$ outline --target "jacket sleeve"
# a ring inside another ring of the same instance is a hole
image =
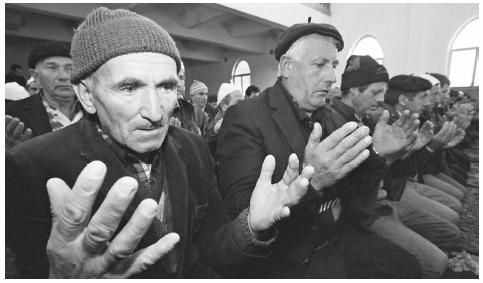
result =
[[[35,171],[27,169],[32,167],[24,163],[18,162],[15,157],[7,152],[6,157],[5,178],[6,176],[5,188],[6,222],[5,227],[6,245],[16,254],[16,263],[20,276],[24,278],[47,278],[49,270],[46,252],[46,245],[50,234],[51,224],[49,202],[45,195],[41,193],[42,188],[32,184],[40,184],[41,181]]]
[[[277,237],[277,233],[275,229],[270,231],[269,236],[266,240],[260,241],[254,238],[249,229],[247,220],[248,214],[248,208],[242,210],[236,218],[232,220],[227,216],[225,205],[219,193],[216,179],[213,173],[214,165],[211,155],[205,154],[204,167],[206,179],[205,184],[206,191],[208,198],[208,203],[207,212],[199,232],[195,236],[195,242],[202,252],[210,265],[220,274],[226,276],[248,276],[254,273],[255,269],[260,266],[271,253],[272,244]],[[208,152],[208,147],[204,144],[203,152]]]

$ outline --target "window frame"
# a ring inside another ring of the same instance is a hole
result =
[[[378,39],[374,36],[369,34],[367,34],[362,36],[357,40],[356,40],[351,50],[346,59],[346,60],[352,55],[354,55],[354,53],[361,41],[365,40],[367,38],[371,38],[375,40],[379,46],[383,55],[382,59],[381,57],[375,58],[368,54],[365,54],[371,56],[373,59],[382,65],[383,65],[385,57],[384,49],[383,49],[382,45]],[[380,60],[381,60],[381,62],[377,61]]]
[[[247,60],[245,59],[240,59],[235,62],[232,72],[231,80],[235,86],[239,87],[238,86],[236,83],[236,78],[240,78],[241,86],[240,85],[242,93],[243,93],[246,88],[251,84],[251,69],[249,64]],[[249,73],[236,74],[237,69],[240,63],[242,62],[245,61],[248,67],[249,71]],[[244,77],[248,77],[250,81],[250,84],[245,87],[244,87],[243,83],[243,79]]]
[[[451,72],[451,65],[454,51],[455,52],[460,51],[475,50],[475,55],[473,63],[473,68],[472,72],[471,85],[461,86],[454,86],[457,87],[478,87],[475,84],[477,64],[479,59],[479,45],[461,48],[453,48],[453,46],[460,35],[465,29],[468,25],[477,20],[479,20],[479,17],[474,17],[463,24],[453,36],[452,40],[450,41],[449,48],[449,53],[447,65],[447,71],[448,77],[450,76]]]

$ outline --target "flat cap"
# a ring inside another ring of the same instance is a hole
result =
[[[342,37],[337,29],[333,26],[328,24],[312,23],[298,23],[300,24],[295,24],[288,28],[280,34],[278,42],[274,52],[276,61],[279,61],[280,57],[285,53],[296,40],[303,36],[315,33],[325,36],[331,37],[337,40],[336,46],[339,52],[343,49],[344,43]]]
[[[411,75],[398,75],[393,77],[389,80],[388,87],[391,89],[406,92],[417,92],[424,91],[428,90],[432,88],[432,84],[427,80],[423,78],[417,76]]]
[[[33,48],[28,58],[28,68],[34,69],[37,63],[46,58],[51,57],[66,57],[71,58],[70,53],[70,47],[68,44],[57,42],[46,42],[38,45]]]

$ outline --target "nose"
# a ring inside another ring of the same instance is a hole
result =
[[[332,66],[328,74],[326,81],[331,83],[332,84],[336,83],[337,81],[337,80],[335,72],[335,68],[333,67]]]
[[[429,106],[431,104],[429,99],[430,98],[426,97],[423,102],[423,106]]]
[[[150,121],[150,122],[155,123],[161,121],[162,117],[161,99],[156,90],[157,89],[148,89],[142,96],[142,107],[140,113],[142,117]]]
[[[58,79],[62,81],[66,81],[70,82],[71,74],[71,68],[64,68],[60,67],[62,68],[58,68]]]

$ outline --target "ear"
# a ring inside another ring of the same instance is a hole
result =
[[[398,98],[398,103],[403,106],[406,106],[409,101],[408,97],[406,95],[400,94]]]
[[[38,71],[37,73],[36,69],[33,69],[29,68],[29,72],[30,74],[34,79],[34,80],[38,82],[39,81],[38,78]]]
[[[279,69],[280,74],[279,75],[286,79],[287,78],[288,78],[291,72],[292,64],[293,63],[291,58],[290,57],[286,55],[282,55],[280,58],[279,65],[280,71]]]
[[[85,110],[90,114],[94,114],[96,113],[96,109],[94,105],[94,102],[92,94],[85,84],[81,82],[77,85],[73,85],[73,88],[80,102]]]

